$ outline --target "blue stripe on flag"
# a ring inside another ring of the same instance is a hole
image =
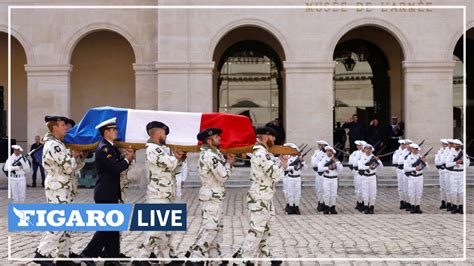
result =
[[[111,118],[117,117],[118,141],[124,141],[126,138],[126,127],[127,123],[128,109],[111,107],[98,107],[96,108],[91,108],[85,115],[79,123],[74,127],[70,129],[64,139],[65,143],[74,144],[80,144],[84,145],[91,144],[95,143],[101,140],[100,132],[94,127],[104,121]]]

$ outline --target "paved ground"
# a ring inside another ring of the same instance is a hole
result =
[[[438,209],[438,193],[435,187],[425,188],[422,206],[424,213],[420,215],[411,215],[399,210],[395,188],[380,188],[375,215],[363,215],[353,209],[353,193],[351,188],[341,188],[338,200],[338,215],[323,215],[315,211],[315,200],[312,188],[304,188],[301,210],[302,216],[289,216],[281,212],[284,204],[282,194],[278,193],[275,201],[277,208],[277,216],[273,225],[273,235],[271,241],[274,254],[279,257],[324,258],[342,257],[347,258],[445,258],[462,257],[463,216],[449,214]],[[225,208],[223,254],[229,257],[242,243],[248,222],[245,200],[246,188],[233,188],[228,190]],[[185,189],[182,201],[188,203],[188,231],[184,233],[177,233],[175,241],[179,254],[183,254],[194,240],[201,220],[196,188]],[[10,233],[12,257],[17,258],[31,257],[38,244],[41,234],[36,232],[20,233]],[[0,219],[0,265],[11,264],[7,259],[7,243],[6,190],[0,190],[1,196],[0,207],[3,214]],[[139,232],[125,232],[121,251],[132,257],[141,238]],[[80,252],[90,239],[92,233],[73,233],[73,251]],[[468,214],[468,227],[468,257],[474,257],[474,232],[472,228],[474,221],[474,215]],[[42,188],[28,188],[28,202],[40,203],[44,202],[44,193]],[[129,192],[129,202],[144,202],[143,190],[132,188]],[[78,202],[92,202],[93,189],[81,189]],[[468,212],[473,213],[474,207],[472,203],[474,188],[468,190]],[[317,262],[288,262],[288,265],[313,265]],[[365,265],[367,262],[340,262],[347,265]],[[373,264],[396,265],[400,262],[378,262]],[[460,264],[472,265],[473,261]],[[429,265],[432,261],[422,263]]]

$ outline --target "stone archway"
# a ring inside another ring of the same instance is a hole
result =
[[[241,26],[230,31],[221,38],[214,49],[213,60],[215,64],[213,75],[214,111],[242,114],[248,113],[255,126],[262,126],[276,118],[280,118],[280,121],[284,122],[284,75],[283,62],[286,58],[284,50],[278,39],[268,31],[258,26]],[[251,103],[244,100],[250,97],[253,103],[246,107],[243,103]]]
[[[395,136],[390,133],[391,117],[395,116],[401,119],[404,117],[404,95],[402,62],[405,58],[401,44],[397,40],[391,33],[380,27],[371,25],[353,28],[340,38],[333,54],[333,58],[336,62],[334,88],[335,100],[334,107],[334,124],[337,122],[344,123],[354,114],[359,115],[359,120],[366,129],[377,119],[379,123],[379,129],[370,127],[370,132],[378,132],[376,137],[364,133],[360,136],[349,136],[349,144],[354,150],[353,138],[362,138],[374,144],[379,143],[379,149],[385,144],[387,151],[393,149],[397,146]],[[349,62],[356,64],[351,66]],[[403,128],[403,122],[399,125]],[[342,141],[338,139],[334,143]],[[345,125],[349,127],[350,123]]]
[[[11,39],[11,84],[11,117],[12,121],[11,138],[16,140],[17,144],[21,145],[26,150],[28,150],[27,143],[28,143],[27,134],[28,129],[27,116],[28,111],[27,96],[27,77],[25,69],[25,65],[27,64],[27,57],[25,49],[22,45],[19,40],[12,36]],[[5,136],[7,133],[7,129],[8,91],[7,83],[8,85],[8,34],[4,32],[0,32],[0,85],[4,88],[1,102],[2,108],[0,108],[0,135]]]
[[[71,74],[71,117],[76,120],[81,119],[85,112],[91,107],[104,106],[111,106],[127,108],[135,108],[135,73],[133,67],[135,60],[134,50],[128,41],[124,37],[117,33],[109,30],[100,30],[89,33],[81,39],[74,48],[71,57],[71,63],[73,66],[73,70]]]

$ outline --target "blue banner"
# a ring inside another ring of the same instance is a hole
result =
[[[136,231],[186,231],[186,204],[182,203],[170,203],[168,204],[137,204],[134,206],[131,204],[9,204],[8,209],[8,228],[10,232],[27,231],[125,231],[129,230]],[[134,209],[132,217],[132,207]]]
[[[169,204],[136,204],[134,210],[130,230],[133,231],[186,231],[187,218],[186,211],[186,203],[171,203]]]

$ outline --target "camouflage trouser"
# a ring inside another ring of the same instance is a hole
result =
[[[201,257],[219,258],[221,257],[220,244],[223,240],[223,225],[222,221],[223,217],[223,200],[210,200],[208,201],[201,201],[202,215],[202,223],[198,233],[198,236],[195,242],[190,248],[191,254],[190,258],[203,258]]]
[[[143,241],[138,247],[138,251],[137,258],[148,258],[151,253],[155,253],[157,258],[170,258],[171,256],[175,257],[176,256],[174,247],[172,245],[173,238],[174,236],[174,232],[168,231],[144,231]],[[148,199],[146,203],[171,203],[172,201],[165,199]],[[162,261],[165,263],[168,263],[172,261]]]
[[[272,200],[268,201],[257,200],[247,205],[250,213],[250,227],[245,238],[244,242],[239,250],[236,254],[236,257],[241,258],[272,257],[272,255],[268,242],[270,234],[270,227],[272,218],[275,214]]]
[[[71,250],[70,233],[63,231],[47,231],[41,240],[38,247],[38,252],[42,255],[52,257],[68,257]],[[46,193],[47,203],[58,204],[66,204],[71,202],[71,193],[70,189],[61,189],[51,190],[47,187],[45,191]]]

